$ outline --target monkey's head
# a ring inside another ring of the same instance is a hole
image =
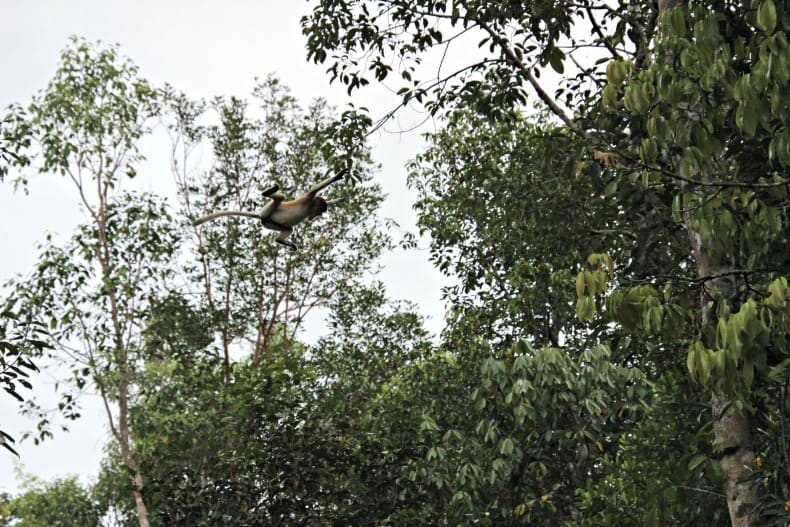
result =
[[[311,219],[322,214],[327,211],[327,203],[325,199],[320,196],[316,196],[313,200],[310,207],[310,217]]]

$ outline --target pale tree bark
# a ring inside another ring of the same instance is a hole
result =
[[[149,527],[148,514],[146,505],[143,496],[143,478],[138,466],[131,452],[131,438],[130,429],[128,423],[128,379],[121,380],[119,392],[119,418],[117,434],[123,461],[133,474],[133,493],[135,501],[135,508],[140,527]],[[121,375],[127,375],[127,372]]]
[[[105,404],[113,433],[119,444],[122,460],[133,474],[133,493],[135,501],[135,508],[140,527],[149,527],[147,508],[143,496],[143,477],[131,452],[131,433],[128,420],[129,404],[129,389],[132,373],[129,363],[128,345],[124,337],[124,327],[118,301],[118,294],[114,287],[108,291],[109,310],[112,326],[114,349],[114,359],[120,374],[118,389],[118,420],[117,427],[112,426],[112,415],[107,404],[105,391]],[[98,259],[104,284],[113,282],[116,267],[113,257],[107,230],[108,194],[110,186],[105,179],[103,165],[100,164],[96,177],[98,190],[98,204],[94,217],[97,224],[100,248]]]
[[[732,399],[726,392],[722,382],[714,382],[711,403],[714,436],[713,445],[723,473],[725,495],[732,527],[756,527],[758,518],[753,512],[758,502],[757,490],[748,479],[748,466],[755,457],[752,448],[752,433],[749,415],[734,408]],[[711,349],[716,349],[715,337],[718,319],[715,309],[717,302],[735,297],[736,287],[732,264],[715,258],[706,248],[699,232],[694,227],[688,210],[683,215],[683,222],[690,241],[690,247],[697,269],[697,274],[703,284],[699,307],[701,331],[705,346]],[[659,12],[685,5],[685,0],[659,0],[658,5]],[[701,174],[702,180],[708,180],[705,174]]]
[[[748,478],[748,466],[753,463],[755,455],[752,449],[752,431],[748,414],[733,407],[731,398],[726,392],[722,382],[714,383],[711,404],[714,438],[713,445],[718,457],[724,479],[724,489],[732,527],[749,527],[758,525],[758,517],[753,512],[758,502],[758,494],[756,488]],[[734,293],[735,281],[732,275],[727,276],[728,266],[719,264],[706,250],[701,240],[701,236],[693,228],[687,212],[684,224],[688,233],[699,276],[706,285],[700,300],[701,321],[703,333],[708,335],[708,339],[712,340],[716,329],[717,317],[713,307],[717,300],[726,300]],[[704,342],[708,348],[715,349],[715,342]],[[720,277],[710,279],[713,275]],[[707,302],[710,298],[715,302]]]
[[[747,481],[749,472],[747,467],[752,464],[755,455],[751,448],[751,429],[748,415],[742,412],[727,411],[729,402],[726,397],[722,397],[720,391],[713,395],[712,405],[714,429],[714,447],[722,453],[719,462],[723,472],[725,481],[725,491],[731,522],[734,527],[744,527],[757,525],[757,514],[752,514],[758,502],[758,495],[754,485]]]

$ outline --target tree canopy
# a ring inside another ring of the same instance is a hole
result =
[[[302,21],[309,60],[327,65],[329,79],[346,85],[350,94],[375,81],[395,89],[401,105],[422,104],[440,125],[405,170],[404,181],[418,191],[418,227],[430,237],[429,258],[452,282],[444,291],[448,314],[441,336],[428,335],[413,305],[393,300],[375,277],[378,257],[394,245],[376,211],[383,199],[365,137],[381,123],[361,109],[340,113],[320,99],[303,105],[273,75],[259,82],[250,98],[192,99],[170,86],[154,87],[114,48],[72,40],[51,83],[26,105],[11,105],[2,119],[0,175],[16,178],[22,169],[71,179],[86,219],[62,245],[43,243],[31,275],[13,280],[4,294],[1,381],[15,395],[44,352],[69,366],[72,388],[93,387],[104,401],[112,437],[98,481],[83,486],[71,479],[27,487],[17,496],[2,496],[0,521],[36,525],[65,493],[90,524],[139,525],[785,525],[790,518],[788,253],[790,26],[786,2],[776,0],[642,3],[317,0]],[[216,209],[257,210],[272,181],[292,195],[349,163],[354,177],[328,190],[344,204],[299,231],[301,249],[292,253],[272,243],[256,221],[234,218],[193,227],[190,220]],[[156,123],[169,134],[178,201],[174,206],[153,195],[118,187],[140,169],[140,142]],[[319,309],[326,313],[327,334],[310,345],[302,338],[305,318]],[[61,410],[77,413],[69,394]]]

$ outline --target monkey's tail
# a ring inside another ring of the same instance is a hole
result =
[[[258,219],[262,219],[261,215],[253,212],[241,211],[233,211],[228,210],[224,211],[219,211],[205,215],[193,221],[192,224],[194,226],[198,226],[202,224],[220,217],[227,216],[238,216],[249,217]]]

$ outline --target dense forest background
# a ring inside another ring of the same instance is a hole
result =
[[[102,400],[111,437],[100,472],[88,486],[73,478],[27,482],[20,493],[0,496],[1,525],[786,525],[790,520],[788,228],[790,145],[790,17],[785,1],[659,3],[372,1],[322,0],[301,20],[308,59],[326,66],[328,78],[354,94],[373,82],[393,86],[401,101],[383,120],[356,106],[336,109],[323,100],[298,101],[274,74],[262,79],[248,97],[191,98],[174,87],[149,82],[120,48],[74,37],[65,47],[52,80],[36,94],[2,111],[0,179],[22,187],[31,174],[68,180],[84,221],[63,241],[43,240],[31,272],[5,283],[0,311],[0,384],[37,421],[30,438],[42,442],[53,435],[52,412],[36,404],[36,369],[63,371],[59,419],[79,418],[78,393],[89,388]],[[418,227],[429,236],[431,261],[449,280],[444,292],[448,313],[441,336],[432,339],[414,305],[393,300],[376,276],[381,256],[398,244],[413,248],[414,237],[394,239],[378,211],[384,198],[367,138],[404,106],[419,107],[440,124],[407,168],[403,183],[416,190]],[[353,175],[326,192],[343,203],[298,230],[298,251],[280,247],[253,220],[233,219],[193,227],[190,220],[217,209],[256,210],[272,181],[293,194],[347,166]],[[155,130],[166,130],[178,203],[125,186],[142,165],[141,145]],[[312,345],[302,339],[305,320],[318,309],[327,313],[327,334]],[[475,43],[465,62],[447,69],[442,58],[451,47],[470,38]],[[16,439],[3,430],[0,445],[12,456]]]

